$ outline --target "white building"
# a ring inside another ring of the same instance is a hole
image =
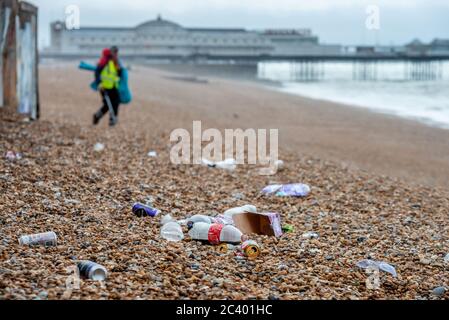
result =
[[[242,59],[269,56],[279,57],[313,55],[330,55],[341,54],[341,45],[320,45],[317,37],[312,34],[308,29],[249,31],[244,29],[216,28],[185,28],[175,23],[163,19],[159,16],[156,20],[149,21],[132,28],[112,28],[86,27],[76,30],[68,30],[63,22],[58,21],[51,24],[51,46],[44,51],[44,56],[98,56],[102,49],[114,45],[119,46],[122,57],[135,58],[157,58],[161,59],[182,58]]]

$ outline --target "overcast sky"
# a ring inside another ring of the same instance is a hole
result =
[[[279,28],[310,28],[326,43],[357,44],[403,44],[417,37],[427,42],[435,38],[449,38],[449,0],[270,0],[106,0],[28,0],[39,7],[40,46],[46,46],[49,42],[49,22],[56,20],[64,20],[66,5],[79,5],[81,16],[81,26],[133,26],[154,18],[159,14],[164,18],[189,27],[244,27],[250,29]],[[368,30],[365,25],[367,17],[366,8],[370,5],[377,5],[380,10],[380,31]]]

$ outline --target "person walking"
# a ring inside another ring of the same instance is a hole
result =
[[[93,124],[97,125],[103,116],[109,112],[110,119],[109,124],[111,127],[116,125],[118,121],[119,108],[120,104],[119,86],[121,75],[121,66],[118,57],[119,49],[115,46],[109,49],[104,49],[100,61],[98,62],[95,74],[96,83],[98,84],[98,89],[101,93],[103,105],[93,116]]]

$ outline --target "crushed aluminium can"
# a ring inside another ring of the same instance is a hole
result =
[[[45,233],[36,234],[30,235],[25,235],[20,237],[19,240],[19,244],[22,245],[28,245],[32,246],[41,245],[49,247],[50,246],[56,246],[57,244],[57,236],[55,232],[47,232]]]
[[[160,214],[160,211],[149,206],[145,205],[141,203],[135,203],[133,206],[132,211],[136,216],[141,217],[149,216],[151,217],[155,217]]]

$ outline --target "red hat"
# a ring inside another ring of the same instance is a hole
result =
[[[102,52],[102,56],[98,63],[99,66],[104,67],[109,61],[112,55],[111,56],[111,52],[109,48],[104,48]]]

